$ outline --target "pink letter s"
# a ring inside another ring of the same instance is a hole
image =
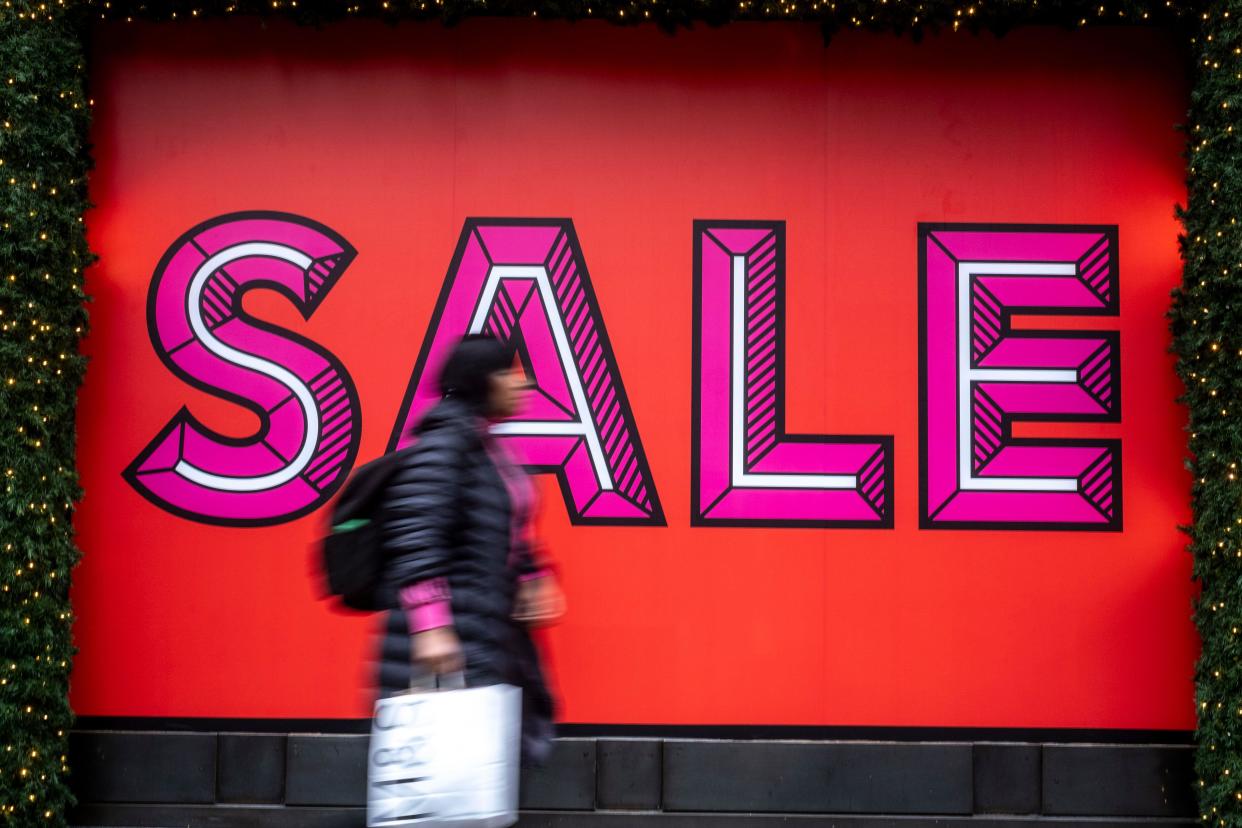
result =
[[[249,212],[224,215],[194,227],[172,245],[156,268],[148,298],[148,330],[157,353],[173,373],[195,387],[245,406],[260,417],[259,433],[239,440],[211,432],[183,407],[123,474],[140,494],[167,511],[202,523],[248,526],[279,524],[306,514],[323,504],[343,481],[355,458],[360,436],[360,407],[355,387],[341,363],[322,347],[245,314],[241,300],[245,291],[264,288],[278,291],[290,299],[306,319],[311,316],[355,257],[355,251],[340,235],[308,219],[284,213]]]

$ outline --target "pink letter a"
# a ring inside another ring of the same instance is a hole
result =
[[[534,471],[556,472],[571,521],[576,524],[664,525],[663,514],[572,223],[569,219],[472,219],[467,219],[404,400],[389,446],[403,445],[412,426],[438,398],[434,379],[454,342],[466,333],[486,332],[515,343],[535,387],[523,412],[494,429]]]

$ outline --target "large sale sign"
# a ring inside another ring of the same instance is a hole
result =
[[[400,445],[436,397],[435,373],[458,336],[485,331],[513,344],[534,387],[524,411],[495,428],[543,484],[542,530],[572,606],[545,643],[569,721],[607,723],[1183,728],[1193,726],[1189,565],[1176,526],[1186,517],[1182,427],[1162,314],[1179,269],[1172,206],[1182,195],[1177,123],[1185,103],[1176,49],[1157,32],[1020,32],[1004,40],[939,38],[920,44],[850,34],[824,49],[816,31],[778,25],[679,34],[480,20],[458,29],[348,25],[321,32],[237,22],[168,30],[116,26],[101,41],[91,239],[97,250],[92,365],[81,407],[82,512],[74,705],[84,715],[328,718],[365,715],[374,620],[339,614],[319,599],[311,546],[334,495],[358,462]]]

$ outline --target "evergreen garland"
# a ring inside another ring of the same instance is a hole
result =
[[[1179,372],[1185,387],[1183,399],[1189,410],[1189,467],[1193,475],[1192,494],[1193,522],[1189,529],[1195,576],[1203,589],[1195,613],[1203,648],[1196,672],[1198,719],[1196,767],[1201,820],[1211,825],[1242,826],[1242,626],[1242,490],[1238,482],[1242,460],[1242,286],[1242,144],[1235,135],[1238,109],[1242,107],[1242,14],[1241,0],[1217,0],[1201,15],[1202,27],[1193,39],[1197,73],[1191,95],[1187,155],[1188,203],[1179,213],[1185,229],[1180,241],[1184,270],[1182,287],[1175,292],[1171,318]]]
[[[71,520],[73,506],[80,495],[75,468],[75,405],[84,366],[78,347],[86,325],[82,277],[90,258],[82,229],[86,200],[88,104],[82,96],[85,68],[79,25],[62,4],[9,0],[0,7],[0,454],[4,493],[0,501],[0,811],[11,825],[62,825],[71,796],[67,783],[67,735],[72,721],[67,696],[72,651],[69,588],[71,570],[77,559]]]
[[[234,14],[279,15],[314,25],[348,17],[456,21],[477,15],[609,20],[621,24],[652,22],[666,29],[739,20],[796,20],[818,23],[826,38],[843,27],[914,35],[943,29],[999,32],[1023,23],[1175,25],[1191,39],[1196,68],[1188,127],[1188,203],[1179,213],[1186,232],[1179,240],[1186,269],[1170,315],[1190,419],[1190,467],[1194,475],[1191,549],[1202,595],[1195,613],[1204,646],[1197,672],[1199,798],[1202,821],[1228,828],[1242,828],[1242,486],[1242,304],[1242,226],[1242,138],[1234,134],[1235,113],[1242,108],[1242,0],[1206,0],[1200,3],[1063,0],[727,0],[345,0],[214,0],[197,3],[174,0],[0,0],[0,464],[5,493],[0,503],[0,812],[6,824],[63,826],[72,798],[67,785],[66,743],[72,720],[66,697],[71,656],[69,574],[77,558],[70,518],[79,493],[75,468],[75,403],[84,368],[77,344],[87,329],[81,273],[91,260],[84,236],[89,102],[85,100],[84,34],[91,19],[173,21]]]
[[[438,20],[450,25],[472,16],[529,17],[570,20],[600,19],[623,25],[654,23],[669,31],[699,23],[718,25],[736,21],[779,20],[819,23],[826,38],[841,28],[858,28],[919,37],[925,32],[943,29],[1002,32],[1016,25],[1041,23],[1075,27],[1099,23],[1140,24],[1177,24],[1195,19],[1194,3],[1154,0],[878,0],[204,0],[86,0],[95,17],[105,20],[180,20],[229,15],[280,16],[315,25],[346,18],[371,17],[393,22],[405,20]]]

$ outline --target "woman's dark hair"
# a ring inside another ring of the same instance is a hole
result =
[[[492,336],[484,334],[472,334],[462,338],[456,345],[441,369],[439,377],[439,387],[443,396],[458,400],[480,411],[486,409],[491,391],[490,379],[493,374],[508,370],[512,364],[512,352]]]

